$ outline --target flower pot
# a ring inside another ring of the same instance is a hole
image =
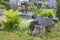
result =
[[[52,25],[53,21],[53,16],[49,17],[42,17],[39,15],[37,15],[38,24],[43,25],[47,25],[48,26]]]

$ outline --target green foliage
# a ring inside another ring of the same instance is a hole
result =
[[[47,16],[48,17],[53,16],[51,15],[56,15],[54,11],[52,10],[53,11],[46,9],[34,9],[34,11],[33,11],[35,15],[38,14],[43,17]]]
[[[37,6],[37,4],[38,3],[34,2],[34,5]]]
[[[22,30],[24,32],[19,31],[15,31],[12,33],[20,37],[21,40],[60,40],[60,32],[53,28],[53,30],[52,31],[48,33],[44,33],[39,37],[34,37],[33,38],[32,33],[29,29],[25,30],[27,29],[24,30],[26,31]],[[24,26],[23,28],[25,28],[25,27],[24,24],[26,23],[23,22],[22,26]],[[28,25],[28,24],[27,23],[27,25]],[[57,27],[58,27],[58,26],[57,25]]]
[[[6,10],[10,9],[10,3],[8,2],[6,2],[2,0],[0,0],[0,5],[1,5],[0,9],[3,9],[1,8],[6,9],[8,9]]]
[[[25,20],[24,21],[22,20],[22,23],[20,23],[21,26],[20,27],[22,29],[21,31],[20,30],[18,31],[17,30],[13,30],[12,32],[8,32],[8,31],[0,31],[0,37],[1,39],[0,40],[5,40],[6,39],[6,40],[9,40],[10,39],[11,40],[10,38],[12,38],[12,40],[15,40],[15,39],[18,40],[20,38],[20,40],[60,40],[60,24],[56,26],[56,28],[53,28],[53,30],[50,32],[49,33],[44,33],[40,37],[34,37],[32,36],[32,32],[27,28],[28,27],[28,23],[27,23],[29,21]],[[23,31],[23,32],[20,32]],[[27,26],[25,27],[25,26]],[[56,28],[58,28],[56,29]],[[22,27],[23,26],[23,27]],[[55,26],[54,26],[55,27]],[[18,38],[18,39],[17,38]]]
[[[6,7],[5,6],[0,4],[0,8],[2,9],[6,9]]]
[[[18,31],[13,31],[13,35],[14,34],[20,37],[21,40],[33,40],[32,32],[30,31],[28,27],[29,25],[29,24],[28,20],[24,19],[26,20],[22,20],[20,24],[20,27]]]
[[[0,0],[0,2],[3,1],[5,0]]]
[[[38,10],[40,9],[34,9],[33,11],[36,16],[37,13],[38,15],[40,11]]]
[[[60,21],[60,0],[57,0],[57,16],[59,19]]]
[[[6,21],[4,23],[5,28],[8,29],[13,29],[18,27],[21,21],[21,20],[18,16],[18,11],[9,10],[9,12],[8,10],[5,14],[6,18]]]

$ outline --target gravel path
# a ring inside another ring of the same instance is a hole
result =
[[[5,16],[0,16],[0,20],[5,20]]]

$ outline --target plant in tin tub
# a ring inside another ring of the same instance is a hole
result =
[[[53,15],[53,11],[47,10],[47,13],[46,13],[48,17],[54,16]]]
[[[37,14],[41,16],[44,16],[43,10],[41,9],[35,9],[34,10],[33,9],[34,15],[38,15]]]
[[[52,9],[48,9],[50,10],[47,10],[47,16],[49,17],[54,16],[52,17],[56,17],[56,10]]]
[[[33,10],[34,14],[34,18],[38,17],[37,16],[38,13],[39,15],[39,9],[35,9]]]
[[[39,9],[39,15],[41,16],[45,16],[45,15],[42,9]]]
[[[33,11],[36,16],[38,13],[41,17],[42,15],[42,17],[47,15],[46,12],[43,12],[43,9],[34,9],[34,11]]]
[[[49,17],[53,16],[53,11],[48,10],[46,9],[45,11],[43,8],[41,13],[40,11],[40,15],[43,17]],[[44,15],[41,15],[42,14]]]
[[[34,9],[33,11],[36,16],[39,12],[39,9]]]
[[[43,25],[52,25],[53,19],[53,13],[54,15],[53,11],[51,11],[47,9],[39,9],[39,12],[38,10],[39,13],[35,12],[40,15],[37,15],[38,24]],[[46,20],[47,20],[47,21],[46,22]]]
[[[43,9],[36,9],[33,11],[36,16],[38,14],[42,17],[50,17],[57,14],[54,13],[54,11],[46,9],[47,10]]]

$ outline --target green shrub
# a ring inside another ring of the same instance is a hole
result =
[[[0,2],[3,1],[5,0],[0,0]]]
[[[9,2],[1,1],[0,0],[0,4],[6,7],[3,9],[8,9],[6,10],[10,9],[10,3]]]
[[[57,0],[57,16],[59,19],[60,21],[60,0]]]
[[[6,9],[6,7],[5,6],[0,4],[0,9]]]
[[[18,11],[9,10],[9,12],[8,10],[5,14],[6,18],[6,22],[5,20],[4,23],[5,29],[14,29],[18,27],[21,21],[21,20],[18,16]]]
[[[48,17],[53,16],[51,15],[56,15],[53,9],[49,10],[51,9],[34,9],[34,11],[33,11],[35,15],[38,14],[43,17],[47,16]]]
[[[27,19],[22,19],[21,23],[20,24],[20,29],[18,29],[22,32],[30,30],[29,29],[28,25],[29,27],[29,23]]]
[[[37,4],[38,3],[34,2],[34,5],[37,6]]]

